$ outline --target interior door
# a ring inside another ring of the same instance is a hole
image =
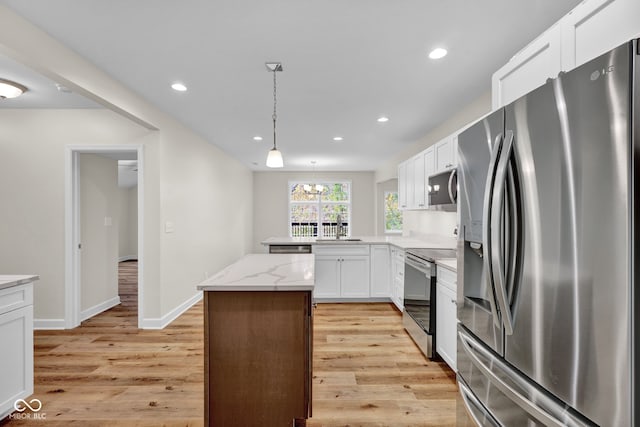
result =
[[[515,367],[598,425],[631,425],[630,344],[630,288],[629,283],[630,213],[630,147],[629,106],[631,45],[627,44],[554,80],[507,107],[505,128],[514,131],[513,149],[522,213],[522,250],[520,271],[508,291],[510,308],[513,318],[513,335],[505,334],[505,358]]]

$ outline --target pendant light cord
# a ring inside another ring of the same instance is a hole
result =
[[[272,118],[273,120],[273,148],[275,151],[276,147],[276,121],[277,117],[276,110],[277,103],[276,92],[276,71],[274,68],[273,75],[273,83],[274,87],[273,92],[274,105]]]

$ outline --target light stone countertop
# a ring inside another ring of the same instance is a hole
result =
[[[271,245],[294,245],[299,244],[322,245],[347,245],[370,244],[389,244],[404,249],[416,248],[443,249],[456,249],[457,238],[431,234],[413,237],[395,236],[352,236],[351,239],[357,238],[361,241],[345,240],[318,240],[314,237],[271,237],[262,241],[261,244],[266,246]]]
[[[437,265],[440,265],[451,270],[455,272],[457,271],[457,259],[455,258],[444,258],[440,259],[437,259],[436,262]]]
[[[4,289],[29,283],[40,279],[38,275],[0,275],[0,289]]]
[[[314,264],[314,254],[248,254],[198,285],[198,290],[209,291],[296,291],[313,290],[315,285]]]

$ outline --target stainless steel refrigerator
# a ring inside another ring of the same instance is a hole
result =
[[[461,227],[458,280],[458,380],[461,398],[459,407],[470,416],[459,417],[460,423],[494,426],[640,426],[639,364],[638,331],[639,294],[636,290],[639,266],[637,220],[640,210],[637,193],[640,182],[640,98],[639,45],[636,39],[554,79],[475,124],[459,135],[459,203]]]

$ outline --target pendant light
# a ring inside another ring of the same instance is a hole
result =
[[[303,190],[308,194],[316,195],[322,193],[324,190],[324,186],[321,184],[315,183],[317,184],[304,184],[303,186]],[[315,182],[315,169],[316,161],[311,161],[311,162],[313,169],[312,182]]]
[[[282,63],[277,62],[275,63],[266,63],[267,70],[273,73],[273,95],[274,103],[272,119],[273,121],[273,148],[269,152],[266,162],[266,166],[270,168],[283,168],[283,160],[281,152],[276,148],[276,121],[277,117],[276,110],[277,103],[276,92],[276,73],[283,71]]]

